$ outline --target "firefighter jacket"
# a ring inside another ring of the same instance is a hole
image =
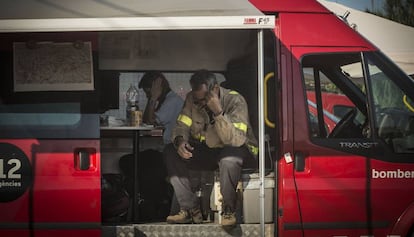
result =
[[[173,142],[176,136],[181,136],[188,141],[195,141],[204,143],[211,148],[218,148],[226,146],[232,146],[239,147],[245,144],[251,153],[256,156],[258,153],[257,141],[255,137],[251,126],[249,120],[247,103],[242,95],[235,91],[220,87],[220,101],[223,111],[221,115],[215,116],[209,115],[206,109],[202,108],[198,105],[194,104],[191,91],[187,96],[182,110],[177,119],[176,125],[172,134]]]

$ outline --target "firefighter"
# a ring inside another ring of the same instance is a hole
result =
[[[143,122],[147,124],[154,125],[159,125],[164,127],[163,140],[164,144],[170,143],[171,132],[173,128],[180,109],[182,108],[183,104],[183,99],[171,89],[169,83],[164,74],[158,71],[149,71],[144,74],[138,86],[143,89],[147,97],[148,101],[145,108],[143,116]]]
[[[236,224],[235,210],[236,206],[236,188],[241,176],[242,165],[254,161],[258,154],[257,141],[250,126],[247,104],[243,96],[235,91],[220,87],[214,74],[206,70],[199,70],[193,74],[190,80],[192,91],[188,93],[183,108],[178,117],[172,136],[172,143],[165,148],[164,157],[170,180],[175,192],[180,208],[179,214],[167,216],[167,223],[201,223],[203,219],[197,197],[191,188],[189,170],[212,170],[219,169],[220,191],[223,197],[222,208],[222,227],[230,227]]]

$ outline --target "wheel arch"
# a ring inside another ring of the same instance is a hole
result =
[[[410,236],[414,236],[413,232],[414,230],[414,203],[411,203],[405,211],[399,217],[395,223],[392,229],[392,234],[396,234],[401,236],[405,236],[409,237]]]

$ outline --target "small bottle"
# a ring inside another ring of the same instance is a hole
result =
[[[126,93],[126,123],[129,125],[133,124],[132,123],[132,113],[139,110],[138,101],[138,95],[139,97],[138,91],[135,87],[132,83]]]

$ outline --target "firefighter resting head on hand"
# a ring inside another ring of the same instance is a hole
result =
[[[234,226],[236,222],[235,210],[236,200],[236,188],[241,175],[242,165],[249,159],[254,159],[258,154],[257,143],[249,121],[247,104],[243,96],[235,91],[221,87],[218,83],[215,74],[206,70],[199,70],[193,74],[190,80],[192,91],[188,93],[182,109],[178,117],[172,135],[172,144],[166,147],[164,151],[164,156],[168,173],[180,207],[180,211],[167,217],[167,223],[201,223],[203,219],[197,197],[192,191],[190,183],[189,170],[212,170],[219,169],[221,193],[223,197],[223,211],[222,226]]]

